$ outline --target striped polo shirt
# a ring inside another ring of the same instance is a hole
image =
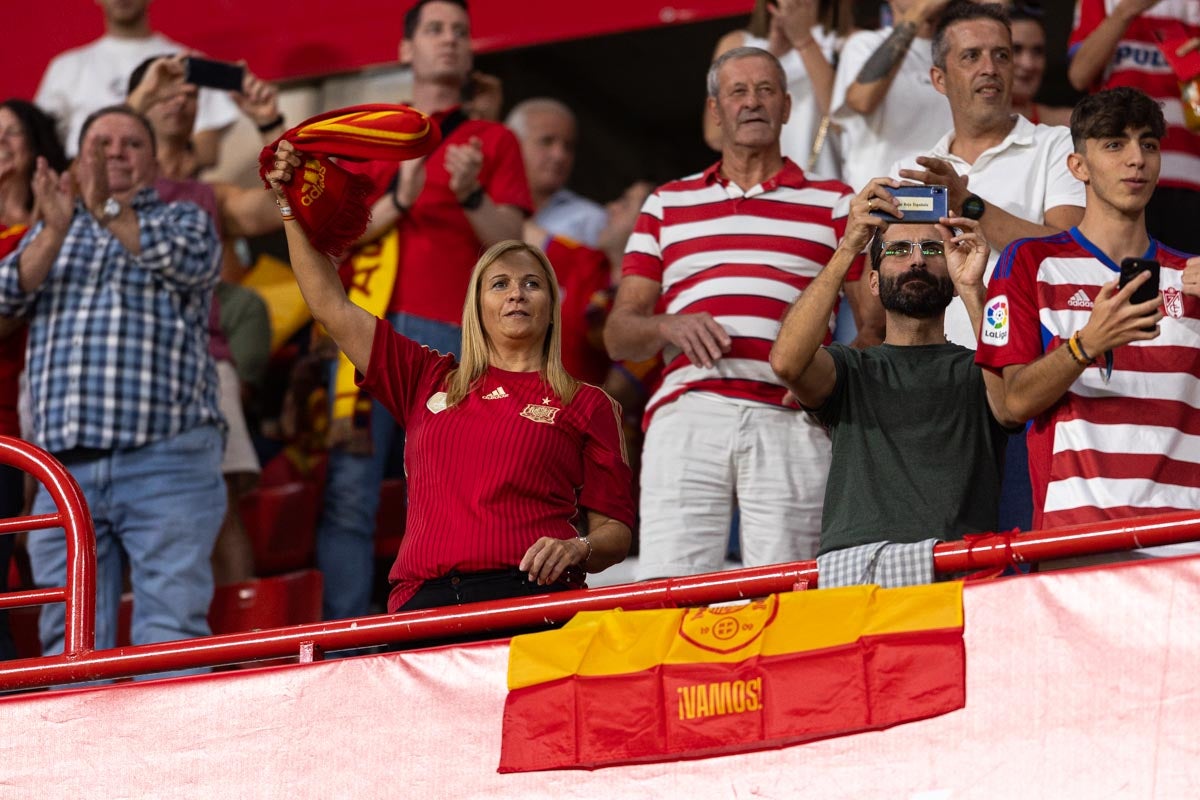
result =
[[[622,274],[645,277],[663,285],[658,309],[669,314],[709,313],[732,337],[731,349],[709,369],[693,363],[675,346],[665,348],[663,381],[647,403],[646,423],[657,408],[689,391],[707,391],[737,401],[783,406],[786,390],[769,366],[769,354],[785,311],[830,259],[845,229],[852,191],[837,181],[809,181],[799,167],[785,157],[783,167],[774,177],[745,191],[720,176],[720,163],[701,173],[665,184],[648,197],[627,246]],[[847,275],[848,282],[858,280],[863,269],[861,256]],[[830,316],[827,343],[831,342],[837,311]]]

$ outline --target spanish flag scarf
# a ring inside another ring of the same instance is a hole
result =
[[[374,241],[356,249],[348,256],[341,270],[347,293],[351,301],[376,317],[384,318],[393,294],[399,266],[399,231],[393,226]],[[367,455],[374,449],[370,429],[372,401],[369,395],[357,387],[355,380],[355,369],[344,353],[340,353],[335,373],[334,393],[328,439],[329,446],[338,446],[352,453]],[[463,108],[459,107],[437,118],[442,142],[446,142],[457,127],[467,120]],[[394,192],[398,174],[387,189]]]
[[[303,166],[283,188],[289,204],[312,244],[318,251],[331,255],[340,255],[363,233],[371,216],[366,200],[374,187],[366,176],[352,174],[335,163],[333,157],[355,161],[384,160],[402,161],[427,155],[441,142],[441,132],[428,116],[406,105],[368,104],[333,111],[315,116],[292,128],[260,152],[260,175],[266,184],[266,174],[273,168],[275,151],[280,141],[288,140],[304,158]]]
[[[288,140],[304,157],[303,165],[284,188],[289,204],[313,246],[319,251],[338,258],[364,231],[371,217],[367,199],[375,188],[367,177],[348,172],[330,159],[403,161],[428,155],[441,143],[444,131],[423,113],[405,105],[370,104],[351,107],[315,116],[291,129],[260,152],[260,175],[265,183],[267,172],[273,167],[275,150],[280,140]],[[351,300],[374,316],[383,317],[393,288],[398,257],[398,235],[393,227],[376,241],[356,250],[349,259],[354,274],[346,291]],[[371,401],[354,385],[354,369],[344,354],[339,354],[329,445],[344,444],[353,452],[370,453],[369,422]]]

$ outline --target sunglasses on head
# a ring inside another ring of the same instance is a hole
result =
[[[895,241],[884,241],[882,252],[884,257],[905,257],[909,255],[914,247],[919,248],[922,256],[927,257],[943,256],[945,253],[944,242],[940,240],[909,241],[899,240]]]

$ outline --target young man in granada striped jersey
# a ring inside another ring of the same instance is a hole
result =
[[[1071,126],[1075,150],[1068,158],[1069,169],[1087,186],[1086,211],[1078,227],[1050,237],[1016,241],[1004,251],[989,286],[977,362],[1003,376],[1009,413],[1032,422],[1029,433],[1030,470],[1034,493],[1034,528],[1045,528],[1200,506],[1200,351],[1200,259],[1174,251],[1148,236],[1144,211],[1155,189],[1161,165],[1160,143],[1167,127],[1159,104],[1139,90],[1123,87],[1086,97],[1073,111]],[[1151,277],[1144,271],[1120,289],[1117,281],[1123,258],[1156,259],[1161,265],[1158,296],[1141,303],[1130,302],[1134,291]]]
[[[827,433],[799,410],[769,366],[768,355],[786,308],[827,263],[844,232],[851,193],[841,182],[808,180],[800,168],[780,154],[779,135],[791,109],[783,70],[775,56],[757,48],[735,48],[715,60],[708,75],[708,108],[721,133],[722,160],[702,173],[668,183],[649,195],[627,247],[621,283],[604,335],[612,358],[642,360],[664,351],[663,382],[647,403],[642,478],[639,578],[693,574],[722,568],[734,505],[739,511],[743,560],[748,566],[811,558],[816,552],[830,449]],[[863,259],[857,258],[847,286],[862,340],[872,343],[880,339],[882,308],[859,288]]]

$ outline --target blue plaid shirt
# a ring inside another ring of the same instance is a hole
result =
[[[193,203],[162,203],[153,189],[142,189],[131,202],[139,220],[141,255],[134,256],[80,204],[57,258],[43,284],[28,294],[19,289],[18,261],[26,245],[36,238],[42,226],[35,227],[14,252],[0,262],[0,316],[29,316],[27,367],[36,443],[54,453],[76,448],[128,449],[165,439],[202,424],[224,424],[217,405],[217,372],[208,351],[208,320],[213,289],[219,277],[220,245],[209,216]]]

